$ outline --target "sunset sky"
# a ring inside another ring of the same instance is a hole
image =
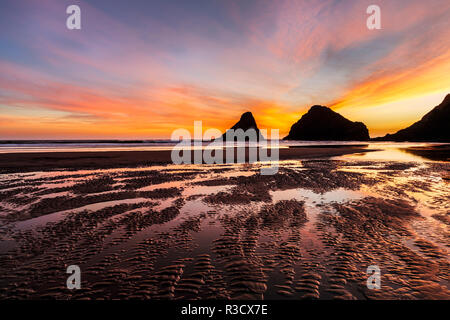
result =
[[[243,111],[252,111],[260,128],[277,128],[284,137],[292,124],[314,104],[326,105],[354,121],[364,121],[372,137],[394,132],[415,122],[440,102],[450,90],[450,1],[446,0],[338,0],[296,1],[272,0],[127,0],[51,1],[1,0],[0,5],[0,139],[10,139],[169,138],[174,129],[183,128],[191,130],[194,120],[202,120],[204,128],[226,129],[236,122]],[[371,3],[381,6],[382,30],[368,30],[366,26],[366,9]],[[66,7],[72,4],[80,5],[82,30],[66,29]]]

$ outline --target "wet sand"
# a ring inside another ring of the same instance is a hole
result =
[[[262,164],[198,165],[157,165],[137,167],[97,168],[84,167],[80,170],[56,170],[45,172],[28,170],[0,174],[0,277],[0,299],[339,299],[450,299],[449,222],[450,216],[449,181],[443,178],[450,172],[450,162],[406,160],[394,161],[344,158],[305,159],[281,161],[278,173],[271,176],[259,175]],[[82,273],[81,290],[68,290],[66,268],[74,264],[79,265]],[[367,289],[367,268],[372,264],[381,268],[381,290]]]
[[[167,164],[172,163],[170,150],[164,150],[160,151],[122,151],[82,152],[47,152],[25,153],[0,153],[0,172],[4,173],[11,172],[42,171],[46,171],[60,168],[64,168],[69,170],[93,168],[109,168],[132,167]],[[354,153],[368,152],[367,145],[356,145],[338,146],[319,146],[283,148],[279,150],[279,156],[280,160],[286,160],[336,156]],[[246,158],[247,160],[249,151],[246,147]],[[190,157],[194,159],[193,152]]]
[[[433,160],[450,161],[450,144],[445,144],[441,145],[428,146],[412,147],[403,149],[407,152],[429,159]]]

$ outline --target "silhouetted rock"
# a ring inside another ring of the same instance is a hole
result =
[[[440,105],[436,106],[429,112],[423,116],[421,120],[406,128],[401,130],[394,134],[388,134],[383,137],[372,139],[379,141],[423,141],[450,142],[450,94],[448,94]]]
[[[315,105],[311,107],[307,113],[301,117],[301,119],[292,126],[288,135],[283,140],[318,140],[322,141],[326,140],[341,141],[365,141],[370,139],[367,127],[361,122],[352,122],[341,115],[324,106]]]
[[[231,130],[235,130],[241,129],[245,132],[250,129],[254,129],[256,132],[256,136],[258,140],[263,139],[258,128],[255,120],[251,112],[246,112],[242,114],[240,119],[236,124],[231,127]],[[227,133],[230,129],[228,130],[223,135],[222,137],[225,141]]]

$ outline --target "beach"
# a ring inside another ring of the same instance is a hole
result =
[[[123,151],[116,151],[112,150],[104,151],[84,151],[81,149],[76,152],[42,152],[0,153],[0,172],[46,171],[61,168],[72,170],[92,168],[108,168],[131,167],[158,165],[166,165],[172,163],[171,150]],[[365,144],[349,145],[333,145],[299,146],[279,149],[279,160],[292,160],[306,158],[339,156],[340,155],[372,151]],[[249,147],[242,147],[247,159],[249,159]],[[222,163],[226,163],[226,152],[224,152]],[[191,159],[194,159],[194,151],[191,151]]]
[[[57,1],[4,0],[0,2],[1,39],[0,64],[0,299],[17,317],[18,303],[33,303],[33,310],[49,311],[47,300],[58,300],[68,310],[93,315],[84,306],[97,304],[102,310],[135,311],[139,305],[152,316],[170,319],[290,319],[294,316],[354,313],[357,306],[384,314],[388,309],[378,307],[383,300],[394,300],[404,316],[434,299],[450,302],[450,0],[335,1],[304,0],[294,1],[179,1]],[[430,309],[437,312],[434,301]]]
[[[280,150],[279,170],[275,175],[261,175],[260,170],[266,163],[255,163],[174,165],[169,163],[167,151],[126,151],[51,153],[1,153],[0,196],[0,270],[4,276],[0,280],[0,298],[36,299],[343,299],[450,299],[449,235],[450,211],[448,174],[450,163],[443,158],[433,160],[402,150],[411,147],[357,146],[304,146]],[[69,290],[66,286],[68,265],[79,265],[82,275],[81,290]],[[374,265],[381,269],[381,291],[367,288],[367,268]],[[427,153],[435,147],[427,146]],[[438,147],[440,154],[445,147]]]

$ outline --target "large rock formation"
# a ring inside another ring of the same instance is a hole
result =
[[[322,141],[326,140],[339,141],[366,141],[370,139],[367,127],[361,122],[352,122],[341,115],[324,106],[315,105],[311,107],[307,113],[301,117],[301,119],[292,126],[288,135],[283,140],[318,140]]]
[[[394,134],[388,134],[383,137],[373,139],[380,141],[421,141],[450,142],[450,93],[445,98],[442,103],[435,107],[429,112],[423,116],[421,120],[406,128],[401,130]]]
[[[236,130],[241,129],[245,132],[250,129],[254,129],[256,132],[256,136],[258,140],[263,139],[262,135],[260,133],[259,128],[258,128],[255,120],[251,112],[246,112],[241,115],[241,116],[240,120],[228,130],[222,136],[223,140],[226,140],[226,136],[228,131],[231,130]]]

